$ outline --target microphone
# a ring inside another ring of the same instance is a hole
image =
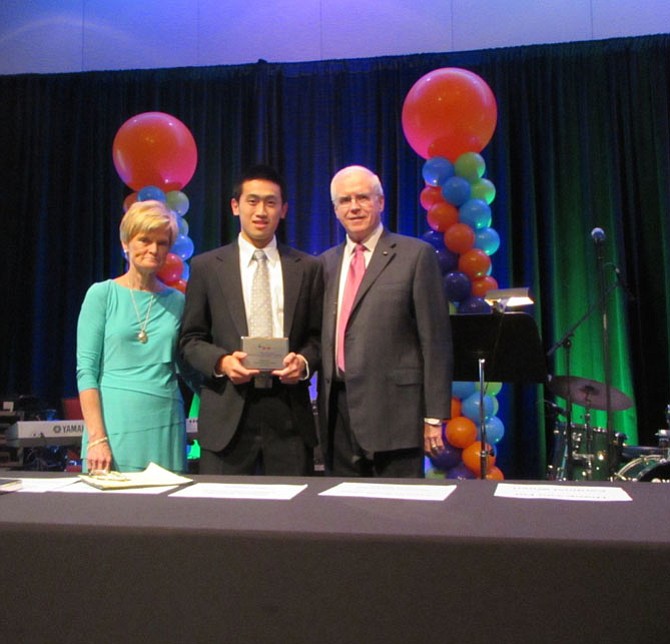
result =
[[[553,402],[545,399],[544,403],[547,408],[552,413],[556,415],[564,416],[567,414],[566,410],[560,407],[560,406]]]
[[[595,227],[591,232],[591,236],[595,244],[598,245],[604,243],[606,236],[604,230],[599,227]]]

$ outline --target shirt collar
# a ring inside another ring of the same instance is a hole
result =
[[[242,266],[249,266],[253,260],[254,251],[258,249],[240,234],[238,236],[238,241],[241,263]],[[275,235],[271,240],[262,250],[266,253],[271,264],[273,264],[279,260],[279,256],[276,237]]]

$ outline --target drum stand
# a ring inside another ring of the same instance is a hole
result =
[[[574,476],[574,466],[580,462],[584,464],[585,480],[593,480],[594,460],[597,456],[594,452],[594,448],[593,429],[591,423],[591,409],[587,405],[584,415],[584,429],[585,449],[584,453],[579,453],[574,446],[574,439],[572,442],[572,451],[569,460],[571,467],[570,472],[571,476],[570,481]],[[570,435],[574,433],[571,425],[567,430]]]

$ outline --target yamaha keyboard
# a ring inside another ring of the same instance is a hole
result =
[[[84,420],[56,420],[54,421],[19,421],[11,425],[5,432],[5,440],[7,445],[11,447],[27,447],[61,445],[79,445],[84,431]]]
[[[19,421],[11,425],[4,433],[6,444],[10,447],[27,447],[65,445],[69,446],[80,445],[84,429],[84,420],[55,420],[53,421]],[[189,439],[197,439],[197,418],[187,418],[186,423],[186,432]]]

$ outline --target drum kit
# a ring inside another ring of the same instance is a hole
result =
[[[626,435],[591,425],[591,410],[622,411],[632,406],[633,402],[627,395],[611,386],[608,393],[605,384],[584,378],[569,376],[556,376],[549,379],[548,387],[551,392],[573,404],[584,407],[583,423],[578,424],[559,421],[559,416],[565,414],[564,410],[552,404],[555,413],[553,435],[553,450],[547,470],[548,480],[641,481],[659,481],[670,482],[670,404],[666,411],[667,429],[657,430],[658,447],[630,446],[625,445]]]

